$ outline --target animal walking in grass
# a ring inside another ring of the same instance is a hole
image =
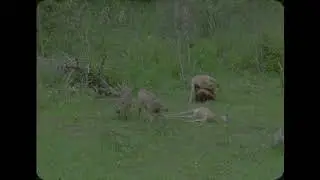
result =
[[[125,87],[121,90],[119,99],[117,99],[116,104],[116,113],[117,113],[119,118],[125,118],[126,120],[128,119],[128,115],[131,110],[133,102],[133,100],[132,89],[128,87]]]
[[[143,88],[141,88],[138,93],[137,104],[138,102],[138,108],[139,118],[141,118],[141,113],[143,109],[149,117],[149,121],[152,121],[162,115],[163,112],[167,112],[168,110],[168,108],[164,107],[165,106],[161,103],[159,98],[157,98],[155,94]]]

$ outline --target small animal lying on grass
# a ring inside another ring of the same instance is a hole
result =
[[[205,89],[212,93],[214,97],[216,97],[216,93],[217,89],[219,86],[216,81],[216,79],[207,75],[195,75],[191,80],[191,88],[189,98],[189,103],[193,102],[195,97],[194,97],[196,93],[196,90]]]
[[[200,123],[207,122],[218,122],[217,119],[218,119],[215,113],[212,112],[209,108],[205,107],[200,107],[192,109],[191,110],[174,114],[166,114],[165,117],[168,118],[181,118],[192,119],[190,120],[185,120],[185,122],[202,122]],[[227,124],[229,120],[227,115],[224,116],[220,116],[222,117],[220,119],[226,124]]]
[[[146,113],[147,113],[149,117],[149,121],[152,121],[159,116],[163,116],[162,115],[163,112],[167,112],[168,110],[160,101],[156,96],[156,95],[149,91],[143,88],[141,88],[138,93],[137,102],[139,117],[140,119],[141,117],[141,112],[143,108]]]
[[[116,104],[116,113],[117,113],[119,118],[125,118],[126,120],[128,119],[128,115],[131,109],[133,102],[132,88],[125,87],[121,90],[120,95],[121,96],[117,99]]]
[[[216,115],[209,109],[205,107],[200,107],[188,111],[182,112],[175,114],[171,115],[167,115],[167,117],[178,118],[190,118],[193,119],[186,122],[203,122],[207,121],[209,122],[214,121]]]
[[[203,103],[209,100],[215,100],[215,94],[206,89],[198,89],[197,91],[196,89],[195,101],[198,102]]]

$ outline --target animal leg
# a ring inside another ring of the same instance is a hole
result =
[[[191,88],[189,98],[189,103],[191,103],[193,99],[194,91],[194,85],[195,84],[191,83]]]
[[[131,110],[132,106],[130,104],[126,109],[126,114],[125,112],[126,120],[128,119],[128,116],[130,116],[132,111]]]
[[[183,116],[171,116],[173,117],[170,116],[169,118],[193,118],[195,116],[191,115],[187,115]]]
[[[119,109],[121,108],[117,109],[116,112],[119,120],[120,118],[121,120],[122,110]]]
[[[126,119],[127,116],[125,111],[121,113],[121,118],[125,119],[126,121],[127,117]]]
[[[205,117],[203,118],[195,119],[187,121],[185,122],[203,122],[207,120],[207,118]]]
[[[205,117],[203,118],[195,119],[194,122],[203,122],[207,120],[207,118]]]
[[[190,111],[181,112],[173,114],[168,114],[165,116],[171,116],[169,117],[174,116],[186,115],[194,112],[193,111],[193,110],[188,110]]]
[[[141,118],[141,114],[142,108],[140,106],[138,109],[138,114],[140,120]]]

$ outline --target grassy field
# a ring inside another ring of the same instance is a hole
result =
[[[190,51],[190,61],[186,60],[181,64],[177,55],[185,53],[177,50],[177,45],[171,25],[166,16],[173,8],[165,1],[147,4],[122,1],[95,1],[89,2],[78,0],[56,3],[49,0],[40,5],[39,12],[38,56],[43,58],[38,61],[38,106],[37,133],[37,168],[40,176],[47,180],[56,180],[60,177],[64,180],[123,180],[148,179],[197,180],[203,179],[226,180],[270,180],[280,175],[283,170],[283,148],[271,148],[273,134],[279,127],[283,127],[283,98],[281,94],[280,79],[278,73],[269,71],[273,64],[274,56],[270,56],[257,66],[255,58],[260,44],[266,42],[276,55],[283,47],[283,10],[280,4],[269,2],[253,2],[248,0],[236,1],[230,0],[216,1],[216,24],[215,33],[205,37],[195,30],[193,42],[195,46]],[[230,121],[227,132],[223,124],[209,123],[201,125],[184,122],[178,119],[167,120],[165,124],[160,121],[147,123],[137,117],[137,110],[133,108],[131,117],[127,121],[117,119],[111,98],[96,99],[88,90],[71,92],[53,80],[60,75],[56,70],[56,65],[62,62],[66,56],[97,64],[101,58],[107,58],[106,67],[103,72],[110,75],[116,80],[126,80],[135,91],[142,87],[146,87],[154,91],[168,108],[170,112],[177,112],[200,106],[197,104],[187,105],[189,87],[181,79],[181,65],[186,79],[198,73],[213,73],[221,86],[217,100],[205,104],[219,115],[229,114]],[[195,14],[193,18],[203,19]],[[199,8],[206,4],[199,4]]]

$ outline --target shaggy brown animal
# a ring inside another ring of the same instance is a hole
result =
[[[219,86],[216,81],[215,78],[211,77],[207,75],[195,75],[191,80],[191,86],[189,98],[189,103],[190,103],[195,100],[196,89],[197,90],[202,89],[206,89],[211,92],[215,97],[216,93],[218,87],[219,89]]]
[[[158,98],[151,92],[143,88],[141,88],[138,93],[138,97],[137,101],[138,105],[138,109],[139,117],[141,117],[141,112],[143,108],[149,116],[149,121],[152,121],[159,116],[162,115],[162,112],[167,112],[168,110],[169,109],[165,108]]]
[[[209,90],[205,89],[198,89],[197,91],[196,89],[196,93],[195,100],[196,102],[200,102],[203,103],[209,100],[215,100],[215,96],[214,92],[211,91],[211,93]]]
[[[128,113],[130,112],[133,102],[133,100],[132,89],[127,87],[126,87],[121,90],[119,99],[117,99],[116,106],[116,113],[117,113],[119,118],[120,118],[124,117],[127,121],[128,117]]]

